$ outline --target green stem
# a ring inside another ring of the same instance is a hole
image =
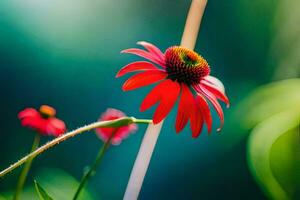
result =
[[[110,145],[111,141],[118,129],[116,129],[111,135],[109,139],[104,143],[100,149],[93,164],[92,165],[89,169],[87,173],[85,173],[76,192],[73,198],[73,200],[76,200],[78,198],[81,191],[82,190],[89,179],[96,170],[100,163],[106,151]]]
[[[119,127],[128,125],[134,123],[141,123],[143,124],[148,123],[152,123],[152,120],[138,119],[137,119],[133,117],[125,117],[117,119],[106,121],[95,122],[64,134],[61,136],[56,138],[40,147],[31,153],[27,155],[7,168],[0,172],[0,177],[2,177],[13,170],[20,166],[26,162],[30,159],[32,159],[45,151],[50,148],[68,139],[84,132],[89,131],[96,128],[103,127]]]
[[[145,124],[151,124],[152,122],[152,120],[146,119],[133,119],[134,123]]]
[[[16,190],[14,195],[13,200],[17,200],[19,199],[27,176],[32,164],[32,162],[34,158],[33,157],[29,159],[28,159],[23,169],[22,170],[17,183]],[[38,145],[39,147],[40,139],[40,135],[37,133],[36,132],[34,139],[30,152],[32,152],[37,149]]]

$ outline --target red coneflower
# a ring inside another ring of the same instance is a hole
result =
[[[39,110],[39,111],[33,108],[27,108],[22,111],[18,114],[18,117],[21,121],[22,126],[25,126],[35,130],[39,132],[40,134],[45,135],[55,136],[56,137],[62,134],[66,131],[66,127],[64,122],[61,120],[55,117],[56,111],[55,109],[51,107],[46,105],[42,105]]]
[[[121,143],[122,140],[129,136],[129,134],[130,134],[136,131],[137,127],[137,125],[135,124],[129,124],[129,125],[116,128],[110,127],[112,128],[96,128],[96,132],[99,137],[105,142],[107,142],[112,136],[111,141],[111,142],[113,145],[117,145]],[[108,108],[101,116],[98,121],[105,121],[117,119],[124,117],[126,117],[126,115],[121,111],[116,109],[110,108]]]
[[[177,133],[183,130],[189,119],[193,137],[198,137],[201,132],[204,123],[206,123],[209,132],[211,132],[212,123],[212,119],[209,107],[208,101],[210,101],[216,110],[221,122],[219,130],[223,127],[224,117],[222,108],[216,99],[219,99],[224,102],[229,106],[229,101],[225,94],[223,85],[219,80],[213,77],[209,76],[210,72],[210,68],[206,60],[195,52],[186,48],[179,46],[175,46],[168,48],[163,54],[155,45],[145,42],[138,42],[138,44],[143,46],[146,50],[134,48],[123,50],[122,53],[128,53],[138,55],[152,62],[143,61],[139,61],[128,64],[117,73],[116,78],[131,72],[143,71],[129,78],[123,85],[122,90],[127,91],[159,82],[144,99],[139,110],[145,111],[157,103],[159,103],[153,117],[153,123],[156,124],[162,121],[169,113],[179,97],[179,102],[175,128]]]

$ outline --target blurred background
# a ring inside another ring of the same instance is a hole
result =
[[[57,108],[57,116],[65,121],[69,130],[73,129],[94,121],[109,107],[120,109],[129,115],[139,118],[151,118],[153,111],[139,113],[139,105],[151,87],[125,93],[121,91],[121,86],[125,78],[114,79],[116,72],[124,65],[140,58],[130,55],[120,55],[120,51],[126,48],[135,47],[137,41],[143,40],[153,43],[163,50],[173,45],[179,44],[190,3],[190,0],[63,0],[1,0],[0,5],[0,79],[1,103],[0,168],[3,169],[26,154],[30,149],[34,135],[32,131],[22,128],[16,114],[26,107],[38,107],[42,104],[47,104]],[[196,50],[207,59],[211,67],[212,75],[222,79],[231,102],[231,109],[224,108],[225,116],[225,126],[221,133],[214,132],[208,136],[205,129],[198,139],[192,139],[189,127],[179,134],[175,134],[174,125],[177,108],[173,110],[165,122],[149,167],[139,199],[281,199],[275,192],[280,190],[266,184],[257,171],[255,163],[257,154],[255,138],[250,136],[254,126],[274,114],[290,109],[294,111],[293,116],[299,117],[300,68],[300,27],[299,0],[239,0],[215,1],[209,0],[202,23]],[[82,175],[83,169],[91,163],[102,143],[92,131],[64,142],[35,159],[33,166],[26,184],[28,196],[23,199],[38,199],[29,194],[32,189],[34,179],[39,179],[52,196],[73,191],[70,185],[75,185]],[[96,174],[89,183],[87,191],[92,199],[122,199],[131,170],[145,131],[146,126],[140,125],[138,131],[120,145],[110,148]],[[294,134],[289,141],[294,141],[294,149],[290,151],[296,157],[290,157],[285,163],[291,161],[291,165],[278,172],[281,176],[274,175],[279,186],[288,199],[297,199],[299,195],[300,169],[292,162],[296,160],[300,167],[300,146]],[[14,189],[20,169],[0,179],[0,194],[7,196]],[[292,130],[299,133],[299,119],[283,132]],[[280,164],[285,158],[276,154],[274,163]],[[275,153],[291,146],[280,143]],[[219,121],[214,111],[214,131],[218,127]],[[289,122],[292,115],[287,114],[282,118]],[[266,137],[257,141],[272,141]],[[268,129],[260,134],[268,136]],[[274,143],[277,141],[278,137],[273,137]],[[270,173],[275,173],[273,169],[268,169]],[[44,137],[43,142],[51,140]],[[286,171],[293,173],[285,176]],[[271,122],[275,127],[279,123]],[[292,181],[285,177],[294,177]],[[269,160],[269,154],[267,149],[266,155]],[[254,150],[249,149],[252,145]]]

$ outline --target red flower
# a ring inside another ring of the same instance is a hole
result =
[[[64,122],[61,120],[54,117],[56,113],[55,109],[51,107],[46,105],[42,105],[38,112],[36,109],[32,108],[27,108],[22,111],[18,114],[18,117],[21,121],[22,126],[25,126],[35,130],[39,132],[40,134],[45,135],[49,135],[57,137],[58,136],[62,134],[66,131],[66,127]]]
[[[129,136],[129,134],[135,132],[137,128],[136,124],[129,124],[129,125],[116,128],[97,128],[96,131],[97,135],[105,142],[107,142],[112,135],[113,134],[114,134],[112,140],[111,138],[111,142],[113,145],[117,145],[121,143],[121,141]],[[109,108],[102,114],[98,121],[103,121],[112,120],[124,117],[126,117],[126,115],[122,112],[116,109],[110,108]]]
[[[209,76],[210,72],[210,68],[206,60],[195,52],[186,48],[178,46],[169,47],[164,54],[155,46],[146,42],[138,42],[138,44],[143,46],[146,50],[134,48],[123,50],[122,53],[128,53],[138,55],[152,62],[143,61],[139,61],[128,64],[117,73],[116,77],[120,77],[130,72],[142,71],[130,77],[123,85],[122,90],[127,91],[159,82],[145,98],[141,105],[140,110],[145,111],[157,103],[158,105],[153,117],[153,123],[156,124],[162,121],[168,114],[179,97],[179,102],[175,128],[177,133],[183,130],[189,119],[193,137],[198,137],[201,132],[204,123],[206,123],[209,132],[211,132],[212,123],[212,119],[208,103],[210,101],[220,117],[221,123],[219,130],[222,128],[224,120],[223,111],[217,100],[218,98],[229,106],[229,101],[225,94],[223,85],[219,80],[213,77]]]

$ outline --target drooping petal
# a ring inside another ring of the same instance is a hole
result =
[[[48,136],[49,134],[47,130],[48,122],[48,120],[41,118],[40,119],[36,119],[36,120],[31,128],[37,130],[39,133],[43,135],[47,135]]]
[[[178,106],[178,110],[176,120],[175,128],[177,133],[179,133],[186,125],[193,112],[195,112],[195,104],[193,95],[190,90],[188,86],[186,84],[182,83],[181,86],[182,90],[181,95]]]
[[[21,125],[25,127],[28,127],[32,129],[36,130],[44,135],[47,135],[47,133],[45,129],[45,124],[46,124],[44,119],[39,116],[35,117],[26,117],[21,119]]]
[[[133,62],[127,65],[120,69],[116,76],[117,77],[119,77],[131,72],[139,71],[144,70],[158,70],[158,68],[156,66],[149,62],[145,61],[136,61],[138,62]]]
[[[164,60],[164,55],[159,48],[158,48],[154,45],[150,43],[144,41],[140,41],[136,43],[140,45],[141,45],[145,48],[150,52],[158,56],[163,63],[165,59]]]
[[[153,54],[141,49],[133,48],[128,48],[130,49],[126,49],[120,52],[123,53],[127,53],[134,54],[138,56],[142,57],[151,61],[159,65],[163,66],[164,64],[161,60],[157,55]]]
[[[155,104],[159,101],[159,104],[154,114],[153,119],[153,123],[156,124],[162,121],[167,115],[170,111],[174,105],[177,99],[180,92],[180,84],[171,80],[167,79],[159,84],[151,90],[149,94],[146,96],[141,105],[140,109],[143,111],[149,108]]]
[[[25,109],[18,114],[18,118],[21,119],[28,117],[36,117],[40,115],[38,111],[36,109],[32,108],[27,108]]]
[[[165,90],[162,96],[162,98],[154,114],[153,119],[153,123],[156,124],[162,121],[168,114],[171,110],[174,105],[175,104],[180,92],[180,87],[179,83],[168,80],[170,82],[168,88],[168,90]]]
[[[202,130],[203,124],[203,119],[202,114],[200,108],[197,104],[196,100],[191,92],[189,87],[185,84],[181,84],[182,92],[181,97],[179,103],[177,116],[176,121],[176,132],[180,132],[185,126],[189,118],[190,120],[190,125],[192,132],[192,137],[196,138],[197,137],[199,136]]]
[[[207,102],[204,97],[200,94],[198,94],[196,98],[196,100],[197,104],[200,109],[202,115],[207,126],[208,132],[209,133],[211,132],[212,124],[212,118],[209,106]]]
[[[207,75],[209,76],[207,76],[202,79],[212,84],[213,85],[214,85],[219,88],[221,92],[225,94],[225,88],[222,82],[222,81],[217,78],[213,76]]]
[[[212,93],[215,97],[219,99],[225,103],[226,103],[227,107],[229,107],[229,100],[228,98],[218,87],[211,84],[207,82],[203,81],[201,81],[200,87],[203,88],[203,87],[205,88]]]
[[[161,95],[163,91],[166,87],[166,81],[167,80],[163,81],[154,87],[147,95],[142,102],[140,107],[140,111],[142,112],[148,109],[157,103],[161,100]]]
[[[219,116],[220,120],[221,123],[219,128],[218,129],[219,132],[222,128],[224,123],[224,114],[222,108],[218,102],[215,96],[209,91],[205,88],[201,88],[200,86],[200,88],[202,92],[210,101],[217,112],[218,116]]]
[[[193,113],[192,111],[192,115],[190,119],[190,123],[192,132],[192,136],[193,138],[197,138],[200,134],[202,130],[203,126],[203,117],[200,109],[198,105],[197,107],[196,100],[194,99],[195,108]]]
[[[142,72],[131,77],[124,83],[122,87],[123,91],[127,91],[131,90],[148,85],[159,81],[166,78],[167,77],[167,73],[161,70],[147,70],[149,71]]]
[[[47,128],[47,133],[50,135],[52,135],[56,137],[61,135],[62,134],[66,131],[66,126],[64,122],[63,121],[56,118],[52,118],[48,119],[47,125],[46,130]]]

